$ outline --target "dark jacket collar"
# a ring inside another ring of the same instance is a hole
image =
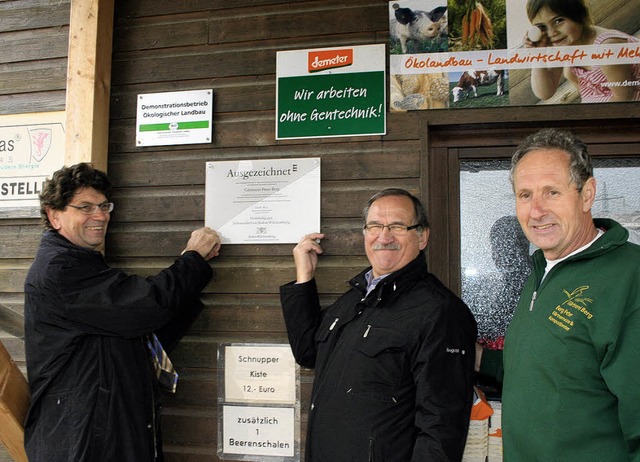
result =
[[[54,246],[61,247],[67,249],[71,251],[82,252],[86,252],[92,255],[98,255],[102,257],[102,253],[98,251],[90,249],[85,248],[74,244],[56,231],[52,230],[46,230],[43,235],[42,240],[42,245],[46,247],[50,246]]]
[[[394,301],[399,295],[403,293],[411,287],[419,280],[425,277],[428,273],[426,258],[422,250],[414,260],[413,260],[404,267],[390,274],[378,283],[375,288],[366,298],[368,304],[373,305],[377,305],[383,302],[386,304]],[[367,283],[365,276],[366,273],[371,270],[371,266],[366,269],[350,280],[349,284],[364,295],[366,293]]]

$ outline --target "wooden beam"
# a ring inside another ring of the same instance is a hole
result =
[[[108,154],[109,111],[111,76],[114,0],[71,0],[66,100],[66,130],[65,165],[69,166],[81,162],[91,162],[97,168],[106,171]]]
[[[24,436],[23,423],[29,406],[30,396],[27,382],[1,341],[0,344],[0,444],[4,445],[14,460],[18,462],[28,462],[23,443]]]

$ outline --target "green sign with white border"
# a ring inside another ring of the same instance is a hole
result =
[[[384,135],[386,131],[385,53],[385,45],[367,45],[361,46],[277,52],[277,70],[276,139],[286,139],[320,137]]]

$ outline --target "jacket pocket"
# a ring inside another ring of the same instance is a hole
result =
[[[339,321],[339,317],[326,317],[318,329],[316,333],[315,338],[316,343],[324,343],[327,339],[331,333],[337,326]]]
[[[41,399],[37,419],[30,441],[27,442],[29,457],[37,461],[42,460],[60,461],[68,459],[75,435],[74,426],[77,419],[72,410],[73,403],[67,391],[51,392]]]
[[[405,378],[408,369],[407,360],[405,338],[397,332],[386,328],[368,326],[360,339],[356,341],[352,360],[350,366],[347,370],[347,392],[356,395],[389,402],[395,402],[400,384]]]

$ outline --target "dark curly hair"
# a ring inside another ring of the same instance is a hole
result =
[[[593,21],[589,9],[584,0],[528,0],[526,6],[527,16],[531,22],[542,8],[546,7],[554,13],[561,16],[569,19],[583,26],[588,26],[593,25]]]
[[[53,173],[52,177],[45,181],[40,197],[40,209],[42,224],[47,229],[54,229],[47,216],[47,209],[60,210],[64,210],[71,200],[76,191],[82,188],[90,187],[102,193],[109,201],[112,188],[111,183],[105,173],[96,169],[89,163],[79,163],[69,167],[64,167]]]

